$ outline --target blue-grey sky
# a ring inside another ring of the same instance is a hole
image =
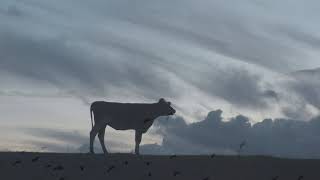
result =
[[[301,121],[307,121],[319,115],[320,101],[319,90],[320,82],[314,72],[319,74],[319,70],[309,71],[299,71],[320,68],[319,53],[320,45],[319,2],[314,0],[303,1],[293,0],[272,1],[252,0],[239,1],[211,0],[196,1],[188,0],[165,0],[157,2],[142,0],[108,0],[104,1],[64,0],[51,1],[47,0],[1,0],[0,13],[0,135],[0,149],[19,150],[36,150],[40,145],[49,146],[48,150],[66,151],[68,149],[77,149],[85,143],[81,140],[72,138],[57,138],[50,133],[40,133],[56,129],[56,134],[62,132],[86,136],[90,129],[89,112],[89,103],[95,100],[130,102],[154,102],[163,97],[172,101],[178,112],[178,116],[188,123],[198,122],[204,119],[210,111],[221,109],[226,121],[240,114],[247,116],[252,123],[259,122],[266,118],[282,118]],[[108,129],[106,140],[114,151],[132,151],[133,132],[118,132]],[[154,130],[143,139],[143,144],[162,143],[162,134]]]

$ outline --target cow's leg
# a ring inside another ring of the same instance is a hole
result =
[[[137,155],[141,154],[139,152],[139,146],[141,142],[142,136],[142,132],[138,130],[136,130],[135,133],[135,152]]]
[[[103,151],[105,155],[108,153],[108,152],[105,146],[104,139],[105,133],[106,125],[100,129],[98,135],[99,140]]]
[[[90,132],[90,153],[92,153],[93,155],[94,151],[94,146],[93,148],[95,138],[97,134],[98,133],[100,128],[101,128],[101,125],[97,124],[95,124]]]

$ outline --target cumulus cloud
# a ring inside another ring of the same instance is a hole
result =
[[[246,142],[241,153],[248,155],[268,155],[284,157],[313,158],[320,158],[319,154],[320,146],[318,142],[320,139],[319,127],[320,121],[319,117],[311,119],[310,121],[298,121],[290,119],[266,119],[255,124],[251,124],[248,118],[241,114],[226,121],[223,119],[221,110],[210,112],[206,118],[199,122],[188,124],[180,117],[168,120],[159,120],[157,126],[160,127],[158,131],[163,137],[162,145],[154,144],[145,145],[141,148],[144,153],[169,154],[210,154],[214,153],[221,154],[238,154],[241,142]]]
[[[160,118],[155,121],[153,134],[160,135],[163,137],[162,144],[147,144],[141,145],[141,152],[145,154],[221,154],[235,155],[239,153],[240,144],[245,142],[245,146],[241,149],[241,154],[246,155],[266,155],[295,158],[320,158],[318,141],[320,140],[320,118],[318,117],[308,120],[278,119],[265,119],[259,123],[252,124],[247,116],[239,115],[228,119],[222,118],[222,110],[210,111],[204,120],[188,124],[183,118],[178,116],[174,118]],[[32,136],[28,138],[23,142],[37,150],[63,152],[88,152],[88,135],[78,131],[44,128],[19,128],[27,136]],[[120,138],[110,138],[109,133],[107,140],[107,147],[112,152],[129,152],[128,149],[132,149],[133,138],[131,143],[128,141],[121,141]],[[96,152],[102,152],[100,145],[96,140],[95,146]]]

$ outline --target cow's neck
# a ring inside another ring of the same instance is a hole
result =
[[[159,112],[158,108],[159,109],[157,106],[157,102],[156,104],[152,104],[156,107],[152,109],[154,110],[151,112],[150,113],[151,117],[150,118],[154,120],[155,119],[161,116],[162,116],[164,115],[160,112]]]

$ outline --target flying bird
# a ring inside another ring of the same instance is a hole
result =
[[[202,179],[203,180],[209,180],[211,178],[209,176]]]
[[[20,160],[16,160],[12,165],[14,166],[21,163],[23,162]]]
[[[246,146],[246,141],[242,141],[244,142],[240,143],[239,147],[241,151],[241,149],[245,146]]]
[[[84,166],[82,165],[80,165],[80,170],[83,171],[84,171]]]
[[[113,165],[109,166],[109,168],[107,170],[108,173],[112,171],[110,170],[112,170],[116,167]]]
[[[177,155],[172,155],[168,158],[172,159],[177,157]]]
[[[243,146],[244,148],[247,144],[245,140],[239,144],[239,149],[238,152],[240,156],[241,151],[243,148]]]
[[[302,180],[304,177],[305,176],[300,176],[299,175],[298,180]]]
[[[55,171],[60,170],[64,170],[64,167],[60,165],[57,166],[52,169]]]
[[[39,157],[38,156],[34,158],[33,157],[32,162],[35,162],[39,160]]]
[[[174,171],[173,174],[175,176],[180,175],[182,173],[178,171]]]

